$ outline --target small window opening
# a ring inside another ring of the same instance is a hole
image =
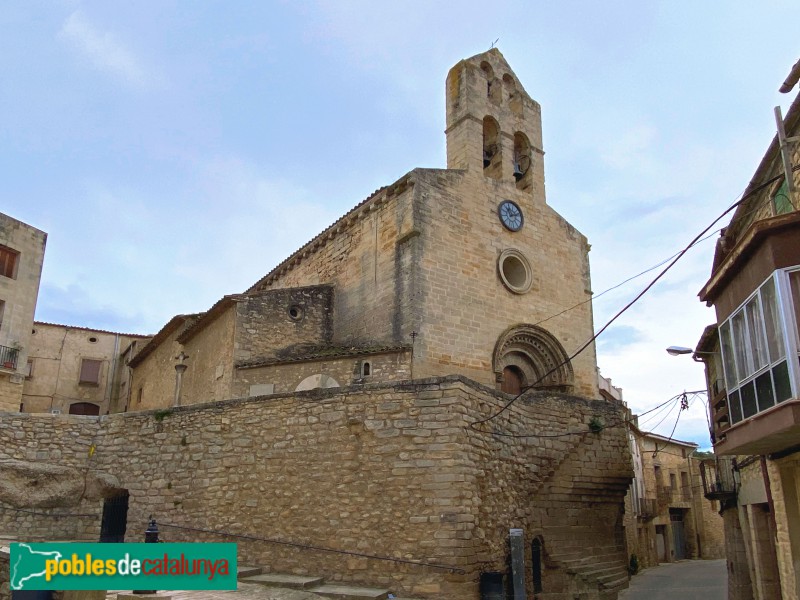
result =
[[[367,377],[371,375],[371,363],[368,361],[363,361],[361,367],[361,377]]]
[[[502,88],[500,80],[495,77],[494,72],[489,62],[483,61],[480,66],[486,78],[487,84],[486,82],[487,97],[493,102],[499,104],[502,98]]]
[[[499,180],[501,176],[501,156],[499,135],[500,131],[497,121],[488,115],[483,121],[483,158],[484,176]]]
[[[304,309],[300,306],[294,305],[289,308],[288,313],[291,320],[298,322],[302,320],[304,316]]]
[[[93,336],[91,337],[89,337],[88,341],[91,343],[96,343],[98,340],[98,338]]]
[[[16,279],[17,275],[17,271],[19,252],[6,246],[0,245],[0,275],[9,278]]]

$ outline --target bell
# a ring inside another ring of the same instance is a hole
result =
[[[513,175],[515,179],[515,181],[518,181],[524,176],[524,172],[521,170],[519,162],[515,162],[514,165],[514,170]]]

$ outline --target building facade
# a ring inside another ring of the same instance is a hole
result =
[[[123,334],[94,329],[41,322],[33,322],[28,354],[28,369],[22,391],[21,412],[47,412],[57,414],[74,414],[97,415],[124,411],[130,401],[130,387],[131,370],[128,365],[129,359],[151,337],[132,334]]]
[[[704,499],[701,470],[701,459],[696,456],[697,444],[664,437],[653,433],[640,431],[636,425],[630,424],[631,437],[635,447],[632,451],[636,476],[626,503],[626,535],[630,555],[636,554],[638,568],[647,568],[662,563],[685,559],[717,559],[725,557],[725,549],[722,519],[718,513],[719,505]]]
[[[0,213],[0,411],[19,411],[22,402],[23,384],[29,368],[29,343],[31,336],[47,237],[46,233],[10,217]]]
[[[715,452],[721,459],[706,482],[708,496],[721,500],[729,545],[730,598],[797,599],[800,595],[800,385],[800,333],[800,207],[798,167],[800,163],[800,100],[795,99],[785,119],[778,119],[780,133],[774,138],[727,226],[722,231],[716,247],[711,276],[699,294],[701,300],[715,307],[717,323],[707,328],[696,349],[695,357],[706,364]]]

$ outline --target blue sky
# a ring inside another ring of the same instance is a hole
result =
[[[172,314],[204,310],[224,294],[241,291],[367,195],[415,167],[444,167],[444,79],[449,68],[462,58],[487,50],[495,40],[530,95],[542,104],[548,202],[591,240],[593,288],[598,293],[672,255],[734,200],[749,181],[774,132],[772,108],[792,101],[776,91],[800,53],[793,36],[778,27],[800,20],[800,4],[793,2],[684,1],[530,2],[172,2],[6,1],[0,14],[0,210],[50,233],[37,319],[123,331],[155,333]],[[624,389],[625,398],[635,410],[643,411],[682,391],[703,388],[702,369],[687,357],[670,358],[663,349],[672,344],[693,346],[713,314],[695,298],[710,269],[713,239],[702,244],[598,342],[598,360],[603,373]],[[598,298],[594,308],[597,328],[646,283],[646,276]],[[707,445],[705,418],[699,400],[678,424],[677,436]],[[668,434],[675,420],[670,416],[658,431]]]

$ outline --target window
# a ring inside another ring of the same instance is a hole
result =
[[[371,375],[371,363],[368,361],[363,361],[361,365],[361,377],[367,377]]]
[[[5,246],[0,245],[0,275],[9,278],[16,278],[17,272],[17,267],[19,252]]]
[[[800,270],[787,271],[781,270],[774,273],[719,328],[720,344],[732,424],[748,418],[798,394],[792,391],[792,372],[797,369],[797,361],[789,358],[793,353],[797,353],[797,330],[795,324],[800,316]]]
[[[27,363],[26,367],[24,371],[25,378],[29,380],[32,378],[33,372],[33,359],[29,358],[27,361]]]
[[[102,361],[93,359],[82,359],[81,364],[79,383],[87,385],[99,385],[101,371]]]

